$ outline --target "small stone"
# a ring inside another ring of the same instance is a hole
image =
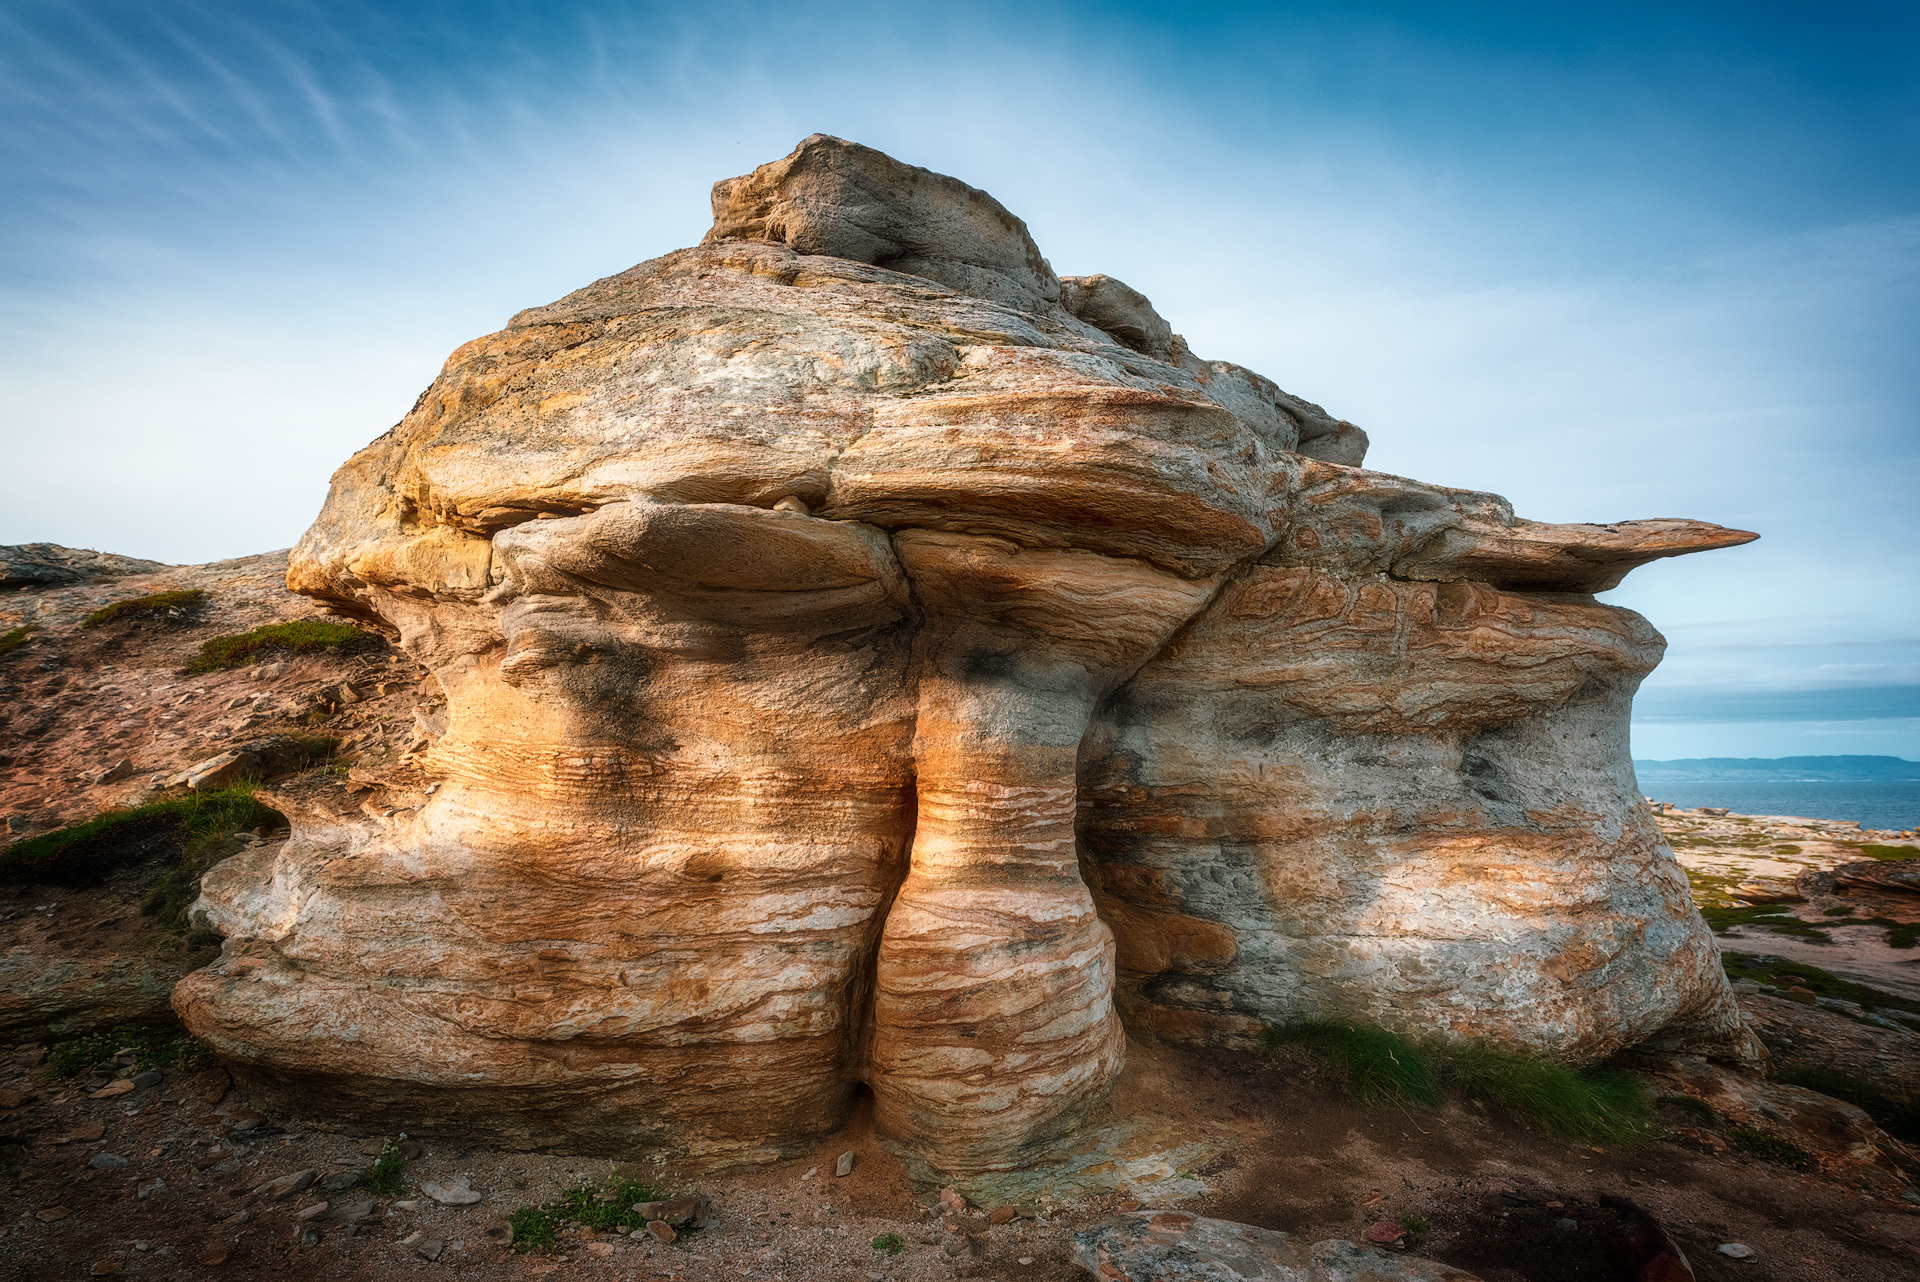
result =
[[[89,1160],[88,1165],[94,1169],[116,1169],[125,1168],[131,1165],[130,1159],[116,1154],[101,1152],[93,1155]]]
[[[836,1177],[844,1177],[851,1174],[855,1166],[856,1155],[854,1151],[849,1150],[842,1153],[837,1160],[834,1173]]]
[[[330,1213],[329,1218],[347,1223],[360,1223],[374,1218],[377,1210],[376,1203],[370,1200],[338,1204]]]
[[[235,1226],[246,1223],[251,1219],[250,1212],[243,1209],[221,1221],[224,1226]]]
[[[1022,1213],[1019,1208],[1009,1205],[1003,1205],[994,1208],[989,1212],[988,1221],[990,1225],[998,1226],[1022,1217]]]
[[[11,1109],[18,1108],[34,1097],[32,1091],[10,1090],[0,1090],[0,1109]]]
[[[396,1148],[407,1161],[417,1160],[425,1153],[422,1145],[415,1141],[407,1139],[403,1139],[396,1144]]]
[[[1579,1225],[1577,1221],[1571,1218],[1561,1218],[1556,1221],[1556,1227],[1563,1231],[1572,1232],[1579,1230]]]
[[[451,1206],[470,1205],[481,1202],[483,1194],[471,1188],[468,1177],[443,1184],[434,1182],[424,1182],[420,1185],[421,1191],[438,1203]]]
[[[378,1157],[384,1150],[386,1141],[378,1139],[363,1141],[359,1148],[359,1152],[363,1155]]]
[[[257,1195],[273,1200],[279,1200],[304,1191],[314,1183],[317,1177],[317,1171],[310,1168],[267,1182],[251,1190]]]
[[[417,1230],[400,1239],[399,1244],[404,1247],[412,1247],[426,1238],[424,1231]]]
[[[50,1207],[35,1211],[35,1218],[42,1222],[50,1222],[65,1218],[70,1214],[69,1209],[64,1207]]]
[[[427,1204],[418,1199],[405,1199],[396,1201],[391,1204],[394,1210],[410,1212],[420,1209]]]
[[[1814,991],[1803,986],[1793,985],[1786,990],[1785,997],[1789,1000],[1804,1004],[1815,1004],[1818,999],[1817,995]]]
[[[93,1263],[90,1271],[92,1275],[97,1276],[116,1274],[120,1272],[123,1266],[123,1261],[116,1259],[104,1259]]]
[[[153,1248],[152,1243],[147,1240],[136,1240],[131,1244],[133,1249],[140,1252],[150,1252]]]
[[[1397,1222],[1389,1220],[1374,1222],[1366,1231],[1365,1236],[1368,1241],[1383,1244],[1397,1243],[1406,1236],[1407,1230]]]
[[[513,1230],[510,1223],[502,1223],[491,1226],[484,1230],[484,1235],[489,1241],[502,1246],[510,1246],[514,1238]]]
[[[653,1220],[648,1222],[646,1226],[647,1232],[660,1242],[669,1245],[676,1241],[678,1235],[672,1226],[661,1220]]]
[[[137,1189],[137,1200],[146,1200],[156,1193],[167,1190],[167,1185],[162,1178],[156,1178]]]
[[[317,1186],[321,1192],[341,1192],[353,1187],[360,1181],[361,1173],[356,1171],[332,1172],[318,1180]]]
[[[437,1260],[444,1250],[445,1242],[441,1239],[428,1237],[420,1240],[413,1245],[413,1250],[415,1254],[430,1261]]]
[[[675,1198],[634,1204],[631,1211],[645,1221],[662,1221],[676,1228],[704,1228],[711,1208],[711,1200],[704,1195],[688,1194]]]
[[[801,1178],[802,1182],[808,1181],[815,1177],[818,1173],[820,1168],[816,1166],[808,1170]]]
[[[1034,1261],[1034,1257],[1019,1257],[1016,1262],[1021,1265],[1031,1265]]]
[[[616,1248],[611,1243],[595,1241],[587,1244],[587,1250],[592,1254],[599,1257],[611,1256]]]
[[[163,1075],[158,1070],[147,1070],[134,1075],[129,1080],[135,1087],[142,1088],[158,1085],[163,1079]]]
[[[318,1226],[307,1224],[299,1230],[297,1241],[300,1246],[304,1247],[317,1245],[324,1239],[324,1233]]]
[[[326,1214],[331,1205],[325,1201],[318,1201],[301,1208],[296,1215],[296,1221],[310,1221]]]
[[[135,1088],[134,1082],[129,1079],[121,1079],[112,1082],[100,1089],[91,1093],[88,1098],[97,1100],[117,1097],[132,1092]]]
[[[113,783],[131,776],[134,772],[134,765],[130,758],[123,758],[95,777],[93,781],[95,785],[103,785]]]
[[[198,1258],[198,1264],[203,1267],[216,1267],[224,1264],[230,1259],[232,1251],[231,1247],[223,1245],[216,1245],[205,1248]]]
[[[1717,1252],[1735,1259],[1749,1259],[1755,1256],[1756,1252],[1747,1245],[1739,1243],[1725,1243],[1717,1246]]]

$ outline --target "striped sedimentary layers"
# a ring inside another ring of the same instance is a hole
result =
[[[1298,1016],[1341,1016],[1587,1060],[1650,1038],[1746,1055],[1708,935],[1636,797],[1623,734],[1630,694],[1661,651],[1645,621],[1592,600],[1638,563],[1751,538],[1686,520],[1557,527],[1518,520],[1502,499],[1364,471],[1365,434],[1237,365],[1199,360],[1139,294],[1105,276],[1057,280],[1020,223],[983,192],[819,136],[782,161],[718,186],[708,241],[600,281],[460,349],[402,422],[347,463],[289,566],[289,586],[391,631],[440,681],[448,717],[416,758],[357,766],[365,804],[353,814],[288,798],[297,835],[276,856],[239,856],[208,875],[197,915],[228,936],[221,961],[181,983],[175,1005],[241,1076],[291,1106],[342,1109],[365,1124],[626,1155],[647,1146],[729,1162],[789,1152],[839,1125],[864,1084],[883,1134],[926,1172],[957,1176],[1042,1162],[1120,1072],[1129,1030],[1210,1045]]]

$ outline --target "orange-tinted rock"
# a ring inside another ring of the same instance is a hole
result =
[[[1685,521],[1563,527],[1518,522],[1503,499],[1361,470],[1365,433],[1237,365],[1200,360],[1137,292],[1105,277],[1058,281],[1016,217],[966,185],[818,135],[786,159],[719,186],[707,241],[601,281],[460,348],[402,423],[348,462],[289,565],[289,586],[393,631],[446,695],[404,777],[348,815],[290,805],[294,839],[216,868],[195,915],[229,936],[222,961],[181,983],[175,1006],[265,1100],[354,1111],[365,1125],[630,1155],[649,1147],[727,1162],[793,1153],[834,1129],[869,1084],[882,1136],[926,1170],[963,1175],[1033,1163],[1100,1098],[1122,1065],[1126,1026],[1187,1041],[1243,1041],[1276,1020],[1339,1015],[1589,1059],[1650,1037],[1739,1056],[1751,1050],[1684,882],[1638,799],[1624,745],[1627,703],[1662,647],[1643,619],[1582,596],[1648,559],[1750,538]]]

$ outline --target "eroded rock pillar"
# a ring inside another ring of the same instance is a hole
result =
[[[872,1079],[880,1130],[940,1171],[958,1174],[1012,1167],[1097,1103],[1121,1068],[1124,1038],[1113,1007],[1114,943],[1079,875],[1075,844],[1076,766],[1080,742],[1098,698],[1145,662],[1208,598],[1216,580],[1184,580],[1144,562],[1077,551],[1033,550],[988,537],[908,530],[895,543],[926,613],[915,752],[919,809],[910,870],[887,919],[878,957]]]

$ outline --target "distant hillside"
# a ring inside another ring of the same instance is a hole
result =
[[[1658,761],[1634,760],[1635,771],[1643,784],[1657,782],[1771,782],[1810,781],[1843,782],[1920,781],[1920,763],[1891,756],[1843,755],[1770,758],[1713,758]]]

